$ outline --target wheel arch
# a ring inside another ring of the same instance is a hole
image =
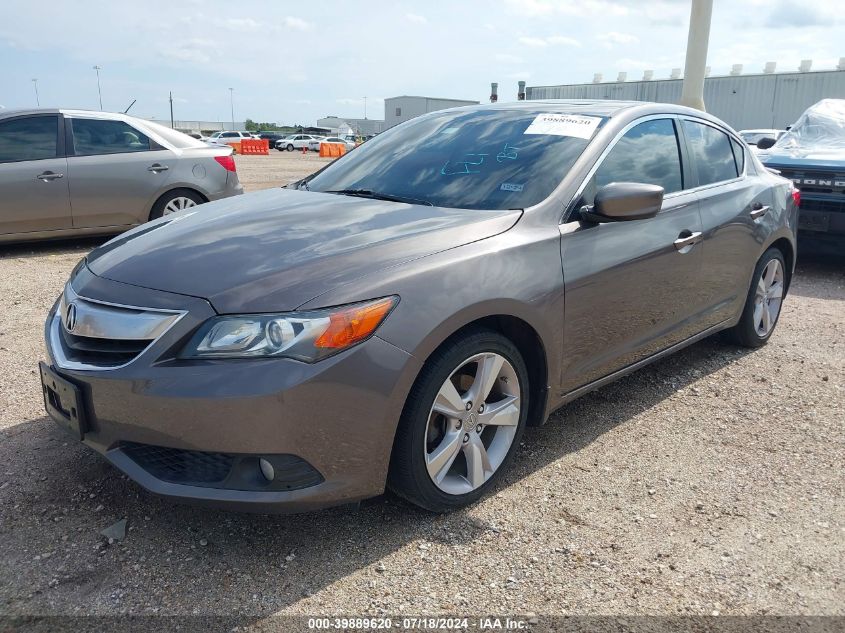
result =
[[[766,250],[773,248],[780,250],[784,258],[786,266],[786,288],[788,292],[793,274],[796,254],[794,245],[790,240],[785,237],[780,237],[767,246]]]
[[[179,190],[187,190],[197,195],[206,203],[210,201],[208,197],[204,192],[193,186],[186,184],[171,184],[163,191],[157,195],[147,209],[147,218],[150,219],[150,215],[161,200],[173,192]]]
[[[449,333],[427,353],[412,383],[417,381],[423,369],[437,351],[474,330],[485,329],[499,333],[511,341],[517,348],[522,356],[528,370],[529,388],[529,407],[527,425],[532,426],[540,426],[545,420],[548,396],[549,362],[547,351],[542,339],[536,328],[523,318],[505,313],[496,313],[472,319],[464,323]]]

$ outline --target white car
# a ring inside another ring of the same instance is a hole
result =
[[[352,141],[338,137],[325,137],[323,138],[318,138],[310,142],[308,146],[310,150],[319,151],[320,145],[322,143],[328,143],[341,144],[345,145],[347,151],[354,149],[356,145],[354,141]]]
[[[250,133],[237,131],[222,131],[218,132],[214,132],[205,142],[214,145],[228,145],[232,143],[238,143],[244,140],[252,140],[254,136]]]
[[[276,149],[280,151],[286,150],[289,151],[293,151],[296,149],[309,148],[312,141],[318,141],[323,137],[307,134],[292,134],[277,141],[275,145]]]
[[[771,138],[778,140],[782,135],[786,133],[786,130],[772,129],[750,129],[737,132],[743,140],[749,145],[753,152],[757,153],[763,150],[758,150],[757,143],[764,138]]]

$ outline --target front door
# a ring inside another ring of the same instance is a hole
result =
[[[639,361],[691,336],[701,329],[699,321],[703,306],[699,293],[702,259],[701,239],[702,225],[695,193],[685,191],[685,180],[675,119],[657,118],[643,121],[629,129],[613,147],[588,182],[579,204],[591,204],[598,188],[611,182],[635,182],[657,184],[664,188],[664,201],[660,213],[649,219],[594,224],[573,220],[561,225],[561,250],[565,289],[564,362],[562,380],[564,392],[571,391]]]
[[[65,229],[72,228],[72,217],[69,199],[67,162],[64,157],[59,131],[60,120],[56,114],[18,117],[0,122],[0,234],[12,234]]]

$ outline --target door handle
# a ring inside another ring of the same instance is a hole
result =
[[[770,210],[770,206],[764,205],[756,201],[752,206],[750,213],[750,217],[754,220],[758,219],[762,217]]]
[[[156,163],[147,168],[148,171],[156,173],[169,170],[169,168],[167,165],[163,165]]]
[[[60,179],[64,177],[64,173],[55,173],[51,171],[46,171],[36,176],[36,179],[42,180],[44,182],[48,182],[53,180]]]
[[[677,250],[683,252],[689,252],[684,250],[702,241],[702,232],[696,232],[685,235],[683,235],[689,231],[684,231],[673,243]]]

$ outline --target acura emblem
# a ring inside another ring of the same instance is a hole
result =
[[[77,308],[74,303],[70,303],[66,309],[64,323],[65,327],[68,332],[72,332],[76,325],[77,319]]]

